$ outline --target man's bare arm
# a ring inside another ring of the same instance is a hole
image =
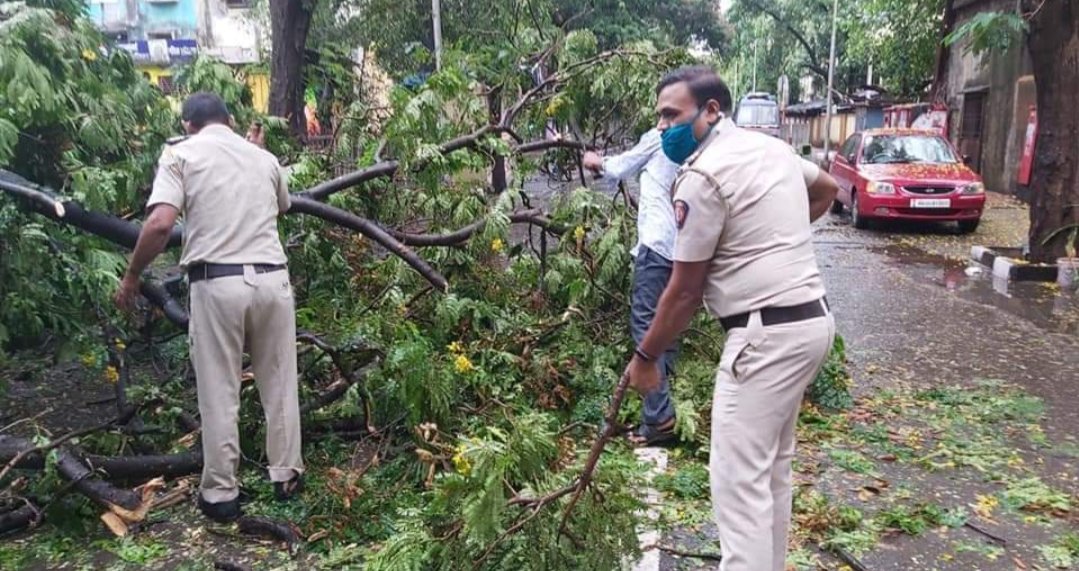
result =
[[[815,180],[807,185],[810,205],[810,221],[812,222],[817,220],[827,212],[833,203],[839,190],[838,184],[827,172],[820,170]]]
[[[153,209],[149,217],[141,229],[130,264],[124,278],[137,280],[149,264],[165,249],[179,213],[175,207],[169,204],[158,204]]]

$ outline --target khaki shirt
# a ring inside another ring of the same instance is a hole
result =
[[[290,208],[287,179],[273,155],[244,139],[226,125],[208,125],[197,134],[181,142],[166,146],[161,156],[148,205],[169,204],[180,210],[184,219],[184,236],[180,264],[185,268],[196,263],[265,264],[284,264],[287,260],[277,231],[277,216]]]
[[[820,299],[825,293],[812,245],[807,186],[818,176],[819,168],[797,156],[782,140],[741,129],[725,118],[714,129],[698,150],[681,169],[674,188],[674,206],[678,229],[674,259],[683,262],[711,261],[704,299],[706,307],[717,317],[726,317],[767,307],[796,305]]]

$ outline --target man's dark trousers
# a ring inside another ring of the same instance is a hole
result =
[[[640,344],[652,321],[660,298],[670,278],[673,267],[673,263],[642,244],[635,260],[631,298],[631,333],[636,343]],[[660,388],[644,397],[642,420],[644,424],[659,425],[671,419],[675,413],[673,403],[670,397],[669,379],[673,374],[677,348],[673,346],[661,356],[658,356],[661,381]]]

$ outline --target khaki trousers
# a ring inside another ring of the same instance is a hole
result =
[[[793,323],[763,327],[758,312],[754,312],[747,327],[730,330],[723,352],[714,388],[710,459],[711,489],[714,512],[719,529],[722,555],[720,571],[784,571],[792,505],[791,467],[795,449],[795,426],[804,391],[817,374],[831,347],[835,334],[833,315]]]
[[[204,465],[200,492],[206,501],[215,503],[233,500],[239,493],[236,475],[240,454],[238,427],[242,365],[245,343],[249,346],[255,378],[266,421],[266,451],[269,461],[269,476],[273,482],[284,482],[303,472],[298,395],[294,302],[288,272],[284,270],[256,274],[252,266],[245,266],[245,275],[201,280],[191,284],[189,338],[192,360],[196,374],[201,421]]]

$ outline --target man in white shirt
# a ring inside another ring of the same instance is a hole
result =
[[[586,168],[619,181],[640,174],[640,191],[638,211],[638,240],[631,253],[635,259],[631,303],[631,334],[638,345],[652,322],[659,299],[671,276],[674,244],[677,231],[671,197],[671,190],[678,168],[662,151],[660,130],[652,129],[645,133],[633,148],[619,155],[604,158],[593,152],[584,153],[583,161]],[[669,389],[669,378],[673,373],[677,347],[672,346],[660,358],[661,383],[658,389],[645,395],[641,423],[630,437],[635,443],[642,445],[655,445],[675,440],[674,426],[675,412]]]

